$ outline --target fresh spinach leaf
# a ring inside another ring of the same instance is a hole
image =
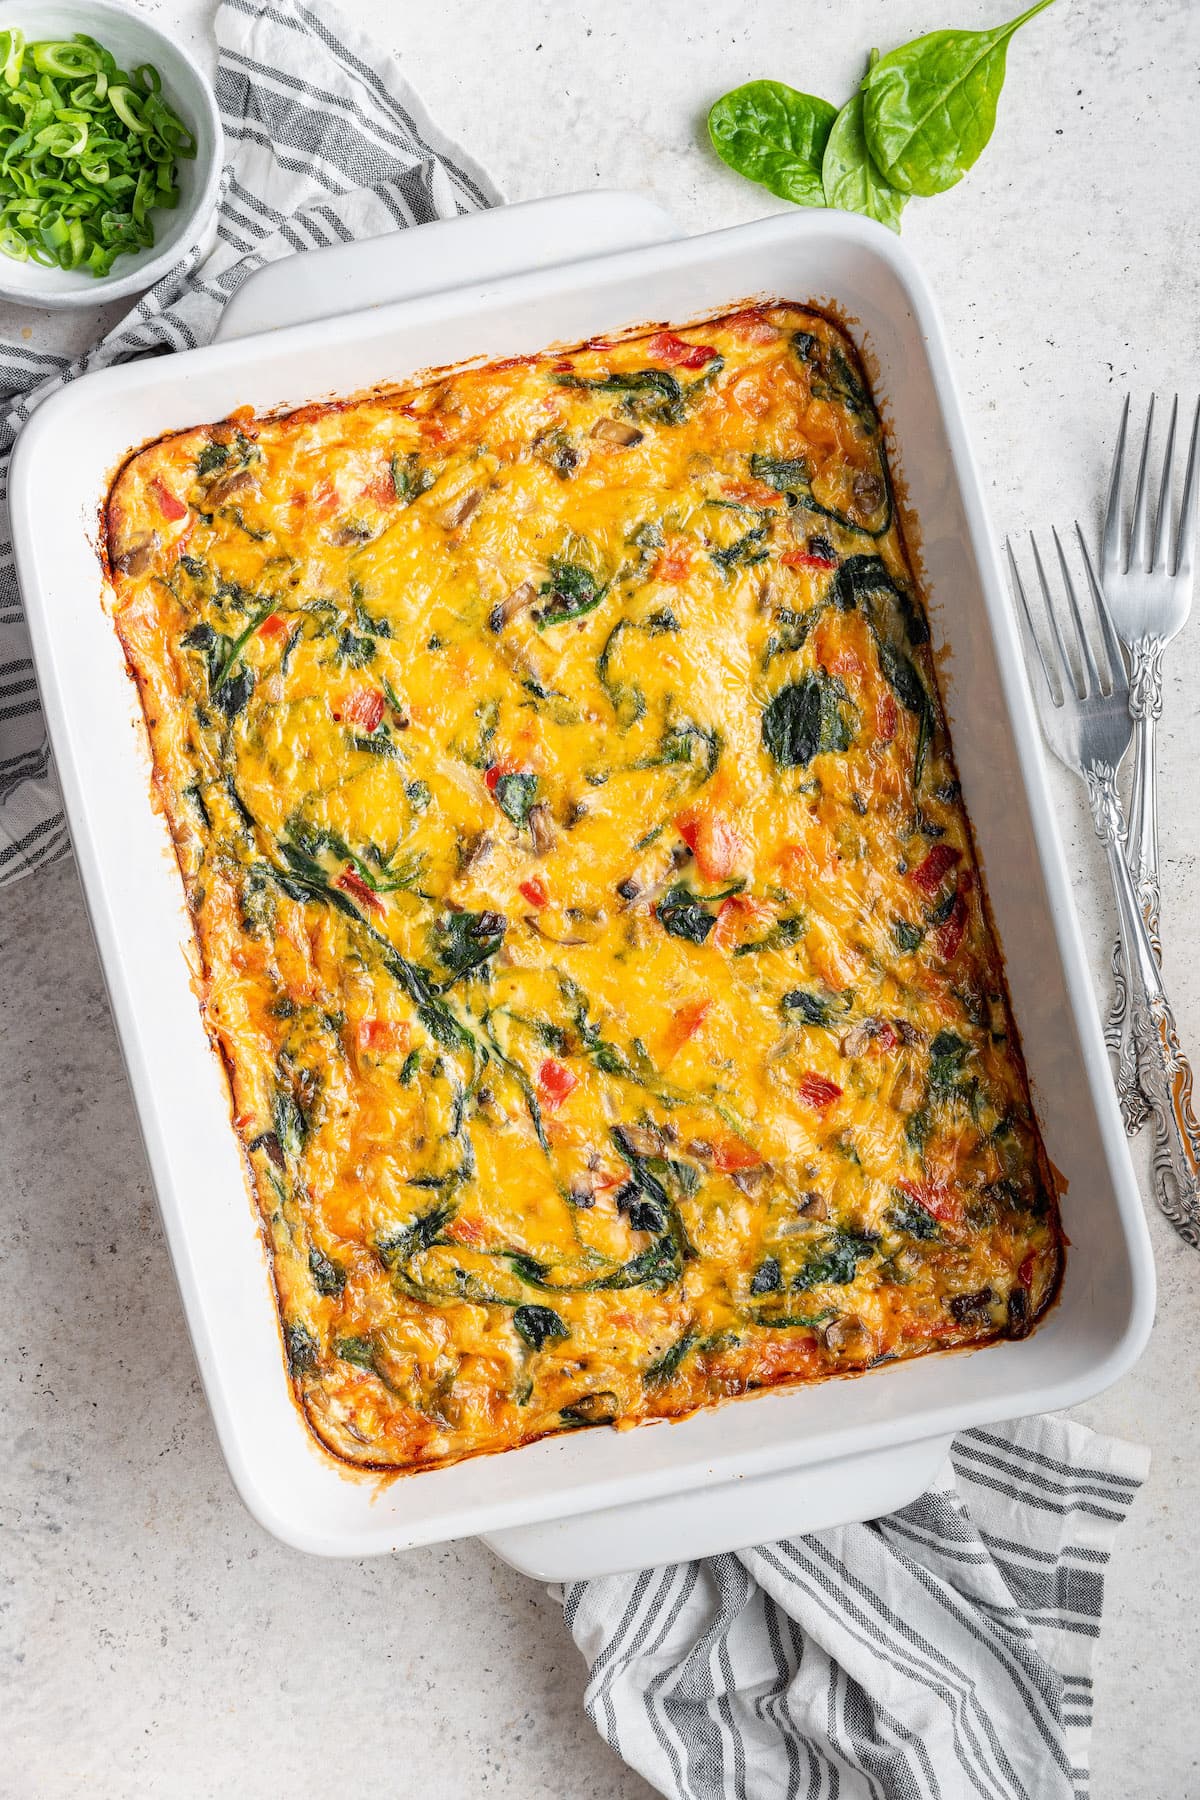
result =
[[[779,1005],[788,1012],[796,1015],[805,1023],[819,1027],[828,1027],[832,1021],[829,1003],[821,996],[805,989],[795,989],[783,994]]]
[[[982,153],[993,132],[999,95],[1004,83],[1007,46],[1016,29],[1051,4],[1051,0],[1040,0],[1010,22],[984,31],[942,30],[922,36],[884,56],[869,72],[864,85],[864,122],[868,149],[887,181],[905,193],[928,196],[943,192],[961,179]]]
[[[335,1340],[333,1346],[335,1355],[341,1359],[370,1372],[374,1372],[375,1350],[373,1340],[368,1336],[347,1336]]]
[[[760,1263],[751,1280],[749,1289],[751,1296],[760,1296],[764,1294],[781,1291],[783,1285],[780,1264],[775,1257],[767,1257]]]
[[[776,81],[756,80],[739,86],[716,101],[708,115],[709,136],[718,155],[737,173],[762,184],[779,197],[803,206],[824,206],[821,161],[838,111],[829,102]]]
[[[920,947],[925,935],[923,927],[896,917],[892,926],[894,938],[901,953],[912,954]]]
[[[844,752],[850,747],[854,733],[850,717],[850,705],[840,684],[820,671],[814,671],[780,690],[763,711],[762,736],[764,746],[779,767],[805,767],[819,752]]]
[[[856,1279],[858,1261],[865,1260],[875,1254],[877,1240],[848,1232],[838,1232],[828,1242],[803,1264],[792,1280],[791,1287],[796,1290],[806,1291],[821,1285],[848,1285]]]
[[[952,1093],[957,1085],[964,1065],[970,1053],[970,1046],[953,1031],[943,1030],[936,1035],[930,1047],[930,1062],[928,1074],[930,1093],[938,1097],[944,1097]]]
[[[807,918],[803,914],[781,917],[761,939],[743,944],[734,949],[732,955],[736,957],[787,947],[803,936],[807,927]]]
[[[699,898],[684,881],[674,884],[657,904],[657,915],[660,923],[668,934],[699,944],[704,942],[715,923],[715,916],[707,910]]]
[[[749,530],[740,538],[726,547],[710,552],[711,560],[727,574],[736,566],[750,566],[766,560],[770,554],[766,544],[768,530],[764,525]]]
[[[918,730],[914,764],[913,786],[919,788],[935,718],[933,703],[911,660],[882,637],[877,640],[880,665],[886,679],[900,703],[918,719]]]
[[[699,1340],[693,1332],[682,1336],[660,1357],[643,1371],[643,1382],[648,1388],[666,1385],[673,1379],[688,1354],[696,1345]]]
[[[607,591],[607,584],[599,585],[591,571],[582,565],[552,557],[549,564],[549,579],[540,586],[539,593],[546,598],[536,617],[539,629],[584,616],[597,608]]]
[[[337,1297],[342,1293],[346,1282],[346,1271],[341,1265],[323,1253],[317,1246],[312,1245],[309,1252],[309,1265],[314,1284],[318,1293],[326,1297]]]
[[[826,206],[866,214],[899,233],[901,214],[909,196],[888,182],[871,156],[865,135],[863,94],[858,90],[838,114],[826,143],[821,170]]]
[[[391,1271],[397,1269],[433,1244],[443,1229],[454,1216],[455,1207],[452,1203],[442,1202],[424,1214],[419,1214],[406,1224],[376,1236],[375,1249],[384,1267]]]
[[[623,409],[632,416],[644,422],[679,424],[686,418],[688,396],[722,366],[722,359],[716,357],[702,378],[685,390],[677,378],[666,370],[657,368],[609,373],[599,377],[589,378],[567,373],[555,375],[556,385],[596,391],[620,393],[623,397]]]
[[[849,557],[840,566],[831,585],[830,598],[844,613],[853,610],[859,600],[872,593],[897,594],[896,585],[882,558],[874,554],[862,554]]]
[[[927,1210],[907,1196],[903,1196],[887,1210],[886,1218],[897,1230],[920,1240],[932,1240],[941,1237],[940,1225]]]
[[[513,1324],[518,1333],[533,1350],[541,1350],[546,1342],[565,1340],[569,1335],[569,1330],[560,1315],[551,1308],[539,1305],[528,1304],[517,1307],[513,1315]]]
[[[516,772],[503,774],[496,778],[493,793],[497,804],[509,820],[519,827],[525,825],[537,791],[538,777],[534,773]]]
[[[446,913],[435,927],[435,945],[437,956],[453,980],[457,979],[486,963],[500,947],[507,923],[503,915],[493,912],[458,911]]]
[[[297,1322],[289,1325],[285,1332],[286,1351],[290,1371],[295,1376],[315,1372],[319,1362],[319,1347],[316,1338],[304,1323]]]

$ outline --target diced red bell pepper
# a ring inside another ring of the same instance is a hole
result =
[[[902,1180],[896,1183],[902,1191],[932,1217],[941,1222],[956,1222],[961,1214],[961,1203],[958,1195],[939,1180],[912,1181]]]
[[[728,951],[737,941],[740,925],[753,926],[773,918],[772,908],[746,894],[736,894],[725,899],[719,908],[716,924],[710,940],[714,948],[722,952]]]
[[[758,1152],[741,1140],[730,1138],[717,1143],[713,1148],[712,1155],[713,1166],[722,1173],[734,1173],[757,1166],[763,1161]]]
[[[494,793],[499,780],[504,776],[523,772],[520,765],[506,760],[501,760],[489,765],[484,774],[484,780],[489,792]]]
[[[744,842],[734,828],[722,815],[705,811],[689,811],[676,816],[675,825],[683,840],[692,851],[700,874],[705,881],[727,880],[737,866],[745,850]]]
[[[176,522],[186,517],[189,508],[170,491],[160,477],[155,476],[150,484],[155,496],[161,516],[169,522]]]
[[[519,883],[518,891],[531,905],[541,908],[547,904],[549,897],[548,892],[543,881],[537,875]]]
[[[722,494],[726,497],[756,508],[776,507],[783,504],[783,496],[775,489],[762,482],[751,479],[735,479],[721,483]]]
[[[952,960],[961,946],[968,920],[968,906],[960,890],[955,895],[953,906],[948,919],[936,931],[935,940],[937,951],[944,961]]]
[[[718,352],[711,346],[689,344],[670,331],[663,330],[649,339],[646,346],[647,352],[654,360],[687,369],[701,369],[718,356]]]
[[[783,566],[823,571],[834,569],[838,566],[836,556],[832,558],[806,550],[795,549],[784,552],[780,559]]]
[[[356,690],[343,704],[341,714],[342,719],[361,728],[366,735],[372,734],[382,722],[386,708],[384,695],[377,689],[364,687]]]
[[[889,1022],[885,1020],[880,1021],[874,1033],[872,1042],[874,1047],[884,1054],[890,1053],[896,1046],[899,1041],[898,1035]]]
[[[410,1026],[406,1022],[390,1021],[364,1017],[357,1026],[357,1042],[360,1050],[375,1054],[404,1051],[408,1048],[411,1034]]]
[[[287,622],[283,615],[276,613],[271,613],[262,623],[259,628],[259,635],[264,638],[270,640],[286,634],[288,629]]]
[[[1018,1280],[1020,1285],[1027,1289],[1031,1287],[1033,1275],[1036,1264],[1036,1258],[1034,1253],[1030,1251],[1021,1262],[1018,1272]]]
[[[894,739],[898,723],[898,712],[896,703],[890,691],[884,690],[878,695],[875,710],[876,730],[877,740],[881,743],[889,743]]]
[[[377,914],[382,914],[385,909],[380,898],[354,870],[346,869],[337,876],[335,885],[347,894],[361,906]]]
[[[335,509],[338,503],[338,496],[336,488],[328,476],[322,476],[307,495],[302,491],[293,497],[300,504],[307,500],[313,511],[323,513],[329,512]]]
[[[663,1060],[669,1063],[679,1051],[701,1028],[711,1009],[711,1001],[704,999],[683,1005],[674,1014],[664,1034],[663,1041]]]
[[[397,498],[395,483],[389,470],[377,476],[364,487],[360,497],[381,508],[389,507],[395,503]]]
[[[818,1110],[823,1112],[842,1096],[844,1090],[837,1084],[814,1071],[807,1071],[799,1080],[797,1091],[802,1101]]]
[[[767,319],[757,309],[748,309],[729,316],[722,321],[724,328],[731,331],[742,341],[763,343],[772,341],[780,336],[778,328]]]
[[[960,851],[943,843],[934,844],[917,868],[909,872],[909,879],[913,885],[928,895],[935,893],[948,872],[962,860]]]
[[[538,1095],[542,1105],[547,1110],[554,1110],[562,1104],[579,1084],[579,1079],[572,1070],[554,1059],[545,1059],[538,1072]]]
[[[653,579],[674,583],[681,583],[687,579],[691,570],[691,551],[686,542],[678,542],[669,546],[659,554],[652,571]]]

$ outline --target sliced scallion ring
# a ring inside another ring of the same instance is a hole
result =
[[[18,29],[0,30],[0,253],[18,260],[107,275],[117,257],[153,245],[153,211],[178,205],[177,163],[197,154],[196,136],[164,100],[160,73],[151,63],[124,72],[106,47],[87,35],[29,43]]]

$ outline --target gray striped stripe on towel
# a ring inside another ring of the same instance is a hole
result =
[[[591,1667],[585,1702],[590,1718],[614,1750],[671,1800],[1087,1800],[1092,1708],[1091,1668],[1112,1541],[1147,1473],[1148,1453],[1055,1416],[962,1433],[935,1489],[893,1515],[705,1560],[571,1584],[558,1591],[568,1625]]]

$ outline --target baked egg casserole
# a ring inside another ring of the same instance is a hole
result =
[[[1063,1255],[1055,1188],[1036,1122],[943,714],[923,607],[905,551],[879,419],[851,340],[821,313],[780,302],[707,321],[454,372],[412,386],[272,417],[240,416],[168,437],[133,454],[111,488],[105,521],[117,627],[143,706],[154,770],[194,925],[202,1018],[223,1063],[270,1254],[289,1374],[312,1431],[352,1464],[407,1471],[573,1429],[681,1415],[732,1396],[1029,1332],[1056,1292]]]

